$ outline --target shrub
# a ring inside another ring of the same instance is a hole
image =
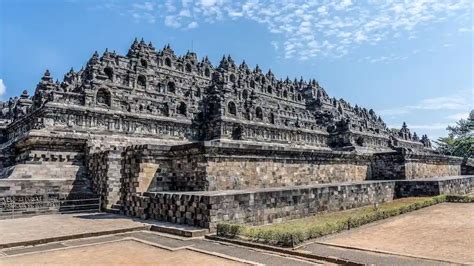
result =
[[[229,238],[234,238],[238,235],[241,234],[245,227],[244,225],[243,225],[223,223],[217,225],[217,233],[220,237],[221,236]]]
[[[464,203],[474,203],[474,196],[466,195],[446,195],[445,197],[447,202]]]

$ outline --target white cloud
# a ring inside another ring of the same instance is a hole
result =
[[[1,97],[5,94],[6,90],[6,86],[3,81],[3,79],[0,79],[0,97]]]
[[[217,1],[215,0],[201,0],[200,2],[202,6],[207,7],[211,7],[215,5]]]
[[[467,27],[461,27],[463,28],[459,28],[458,31],[461,32],[470,32],[474,31],[474,27],[469,28]]]
[[[179,21],[177,17],[171,16],[166,16],[164,21],[165,25],[173,28],[178,28],[181,26],[181,22],[180,24]]]
[[[472,91],[468,90],[461,90],[450,95],[445,96],[422,99],[418,103],[414,105],[404,106],[397,108],[381,110],[379,113],[383,115],[396,116],[409,114],[417,110],[425,110],[429,111],[438,110],[458,110],[456,111],[464,110],[468,110],[473,108],[472,103],[473,96]]]
[[[187,27],[189,29],[193,29],[198,27],[199,25],[196,21],[192,21],[194,22],[189,23]]]
[[[450,115],[449,114],[446,118],[451,120],[458,121],[462,119],[467,119],[469,116],[469,112],[460,112],[462,113],[457,113]]]
[[[377,57],[372,57],[368,56],[364,58],[367,61],[371,63],[388,63],[394,61],[398,61],[405,60],[409,57],[405,56],[399,56],[392,54],[389,55]]]
[[[415,124],[407,123],[407,127],[411,130],[415,130],[413,131],[420,130],[439,130],[446,129],[448,124],[444,123],[440,123],[422,124]],[[398,129],[401,128],[402,125],[395,124],[391,124],[387,126],[390,128],[394,128]]]
[[[165,8],[164,8],[166,12],[172,13],[170,12],[175,12],[177,9],[174,4],[174,0],[166,0],[165,4],[164,5]]]
[[[276,50],[274,51],[278,51],[279,50],[279,46],[278,42],[274,41],[272,41],[271,43],[272,47]]]
[[[413,109],[436,110],[460,110],[464,109],[471,104],[468,99],[471,99],[466,91],[448,96],[431,98],[425,99],[421,101],[416,105],[412,107]]]
[[[448,125],[452,125],[461,119],[465,119],[469,116],[469,112],[474,108],[472,100],[473,98],[473,90],[460,90],[454,92],[449,95],[437,97],[428,98],[420,100],[415,104],[391,109],[382,110],[378,113],[380,114],[391,122],[389,127],[400,128],[403,120],[407,122],[408,127],[414,131],[418,131],[423,133],[427,133],[432,140],[447,135],[446,129]],[[424,119],[416,121],[418,117],[426,117],[431,118],[432,121]]]
[[[147,11],[153,11],[155,6],[155,3],[149,2],[146,2],[142,3],[135,3],[131,6],[136,9],[139,9]]]
[[[191,17],[191,13],[190,10],[186,9],[184,9],[179,12],[179,16],[186,17]]]
[[[165,25],[174,28],[189,28],[192,22],[207,23],[214,23],[227,19],[247,19],[263,25],[272,33],[280,35],[282,40],[279,45],[285,58],[294,58],[307,59],[319,56],[336,57],[344,56],[357,46],[370,45],[377,45],[385,40],[406,38],[410,39],[417,38],[417,34],[423,26],[431,26],[452,17],[463,18],[470,13],[471,5],[470,0],[445,0],[441,1],[429,0],[409,1],[401,0],[379,1],[381,0],[360,1],[344,0],[338,1],[326,0],[302,2],[298,0],[270,0],[266,1],[252,0],[203,0],[195,1],[183,0],[179,1],[167,0],[163,3],[158,0],[148,1],[132,4],[132,10],[130,14],[137,19],[144,19],[152,23],[151,16],[164,21]],[[464,24],[459,26],[459,32],[472,31],[469,19],[458,19]],[[381,62],[392,59],[381,58]]]
[[[431,124],[409,124],[407,125],[410,129],[415,130],[430,130],[443,129],[447,128],[447,124],[443,123],[435,123]]]

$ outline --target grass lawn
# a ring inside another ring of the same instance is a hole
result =
[[[474,202],[474,198],[467,196],[449,196],[442,195],[433,197],[415,197],[398,199],[391,202],[381,204],[376,207],[372,206],[368,206],[344,211],[319,214],[309,217],[288,221],[282,223],[260,226],[253,226],[237,224],[218,224],[217,229],[218,236],[230,238],[237,238],[245,240],[280,246],[293,247],[307,240],[342,231],[375,221],[383,219],[446,201],[457,202]]]

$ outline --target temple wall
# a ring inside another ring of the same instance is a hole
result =
[[[463,161],[462,165],[461,163],[461,174],[464,175],[474,175],[474,158],[466,158]]]
[[[389,153],[385,154],[380,154],[374,155],[371,164],[371,171],[372,175],[371,175],[370,179],[375,180],[390,180],[403,179],[405,170],[405,166],[403,158],[399,154],[393,153]]]
[[[165,155],[168,150],[169,152],[169,146],[160,146],[139,145],[128,147],[122,152],[121,169],[121,203],[122,211],[127,215],[132,215],[128,210],[129,208],[138,207],[134,198],[141,195],[146,192],[157,191],[159,187],[163,187],[169,183],[166,177],[164,178],[159,178],[161,172],[167,172],[166,170],[169,166],[169,158]]]
[[[5,180],[1,180],[0,185],[0,197],[8,196],[25,195],[31,195],[64,194],[68,195],[72,193],[85,193],[89,192],[88,186],[84,185],[80,180],[77,181],[73,179],[38,179],[34,180],[28,179],[9,179]]]
[[[171,161],[172,190],[186,191],[242,189],[287,186],[342,182],[357,181],[363,181],[367,178],[368,165],[363,163],[349,162],[333,164],[329,163],[322,164],[316,163],[312,163],[303,159],[287,159],[263,158],[259,159],[248,157],[231,156],[213,157],[202,154],[186,156],[175,158]],[[163,172],[159,174],[163,176]]]
[[[412,179],[427,178],[437,176],[437,177],[450,176],[456,176],[461,174],[461,164],[437,164],[433,163],[413,162],[405,162],[405,175],[406,179]]]
[[[258,225],[273,223],[310,216],[318,213],[336,211],[360,207],[382,202],[388,202],[396,198],[411,196],[431,196],[443,194],[466,194],[471,192],[474,176],[467,177],[460,176],[431,179],[415,180],[371,181],[348,183],[326,184],[292,187],[287,187],[224,191],[176,192],[149,192],[132,195],[129,204],[124,207],[124,212],[129,215],[143,218],[197,226],[215,230],[217,224],[223,222]]]
[[[461,174],[461,168],[462,158],[435,154],[418,153],[402,151],[397,151],[395,152],[374,154],[371,163],[371,174],[370,179],[375,180],[415,179],[435,177],[456,176]]]
[[[14,165],[0,168],[0,196],[22,195],[51,194],[90,193],[90,180],[87,174],[87,169],[84,163],[84,157],[83,153],[76,151],[59,151],[55,145],[51,145],[51,150],[37,149],[33,149],[21,150],[14,159],[17,162]]]
[[[241,145],[237,146],[227,143],[199,143],[173,148],[170,152],[171,163],[170,174],[172,182],[171,189],[177,191],[224,190],[259,188],[289,186],[343,182],[362,181],[366,179],[368,175],[370,159],[368,156],[362,156],[351,153],[337,152],[328,153],[327,151],[315,150],[300,150],[272,148],[264,145]],[[164,176],[163,171],[159,175]]]
[[[212,191],[261,188],[345,182],[354,182],[368,180],[388,180],[411,179],[460,175],[460,158],[437,155],[417,154],[404,154],[400,152],[385,153],[374,155],[359,155],[354,153],[317,150],[309,150],[274,147],[264,145],[260,145],[201,142],[168,147],[149,145],[139,147],[149,154],[146,158],[148,163],[157,163],[150,171],[155,171],[153,181],[147,191]],[[147,174],[140,172],[136,176]]]
[[[405,197],[428,196],[433,196],[443,194],[467,194],[471,192],[474,184],[474,176],[465,177],[461,176],[456,176],[452,177],[448,177],[433,179],[406,180],[402,181],[397,181],[396,192],[397,198]]]
[[[126,211],[129,215],[182,224],[186,224],[209,228],[213,231],[219,222],[229,222],[259,225],[305,217],[319,212],[336,211],[369,205],[374,203],[391,201],[394,197],[395,181],[374,182],[347,184],[331,184],[281,188],[276,188],[222,192],[151,192],[138,196],[133,197],[134,204],[127,207]]]
[[[91,185],[92,191],[101,197],[102,209],[110,209],[116,207],[117,204],[120,204],[120,191],[121,185],[120,180],[122,176],[121,173],[121,151],[113,150],[89,154],[87,160],[89,176],[91,180]]]
[[[269,187],[288,186],[343,182],[356,181],[362,181],[366,179],[367,173],[367,165],[359,165],[355,163],[327,164],[314,164],[306,162],[297,161],[291,162],[267,160],[261,161],[248,160],[239,158],[229,158],[227,159],[216,159],[208,162],[206,169],[207,180],[209,181],[209,190],[216,190],[239,189]]]

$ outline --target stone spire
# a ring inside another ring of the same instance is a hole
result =
[[[53,82],[53,78],[52,78],[49,70],[47,68],[46,70],[42,78],[41,77],[42,82],[47,83],[51,83]]]
[[[239,64],[239,69],[242,70],[248,70],[249,69],[247,64],[246,63],[244,59],[240,65]]]

